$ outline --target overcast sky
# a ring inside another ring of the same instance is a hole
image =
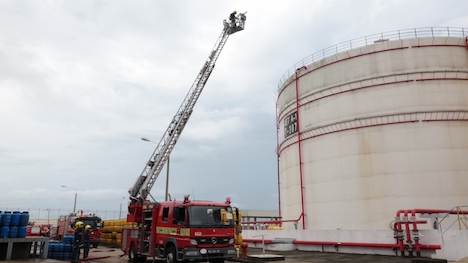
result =
[[[169,191],[173,198],[180,199],[187,194],[196,199],[222,201],[228,196],[239,209],[278,210],[278,193],[275,115],[275,101],[280,77],[294,64],[309,55],[336,44],[372,34],[410,28],[450,26],[468,28],[468,0],[413,0],[409,1],[343,0],[223,1],[217,0],[139,1],[42,1],[0,0],[0,210],[51,209],[72,210],[76,191],[78,195],[77,208],[87,210],[117,210],[128,202],[128,191],[142,171],[156,145],[142,141],[142,137],[158,142],[175,114],[222,31],[224,19],[234,10],[247,13],[246,29],[230,36],[224,48],[187,125],[171,155]],[[158,200],[164,200],[166,168],[164,168],[150,193]]]

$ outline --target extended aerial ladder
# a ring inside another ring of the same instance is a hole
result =
[[[133,187],[129,189],[130,199],[132,204],[141,203],[150,195],[150,191],[171,153],[192,113],[194,107],[204,87],[214,68],[216,62],[229,36],[234,33],[244,29],[246,18],[245,13],[236,14],[234,21],[228,20],[223,21],[224,26],[222,31],[211,52],[178,110],[171,121],[168,127],[150,158],[146,164],[142,172],[136,181]]]

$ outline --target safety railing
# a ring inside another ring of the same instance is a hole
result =
[[[462,208],[467,208],[468,206],[455,206],[457,207],[453,207],[450,211],[457,211],[457,217],[453,222],[449,222],[448,225],[445,230],[443,229],[442,228],[442,223],[447,220],[448,220],[448,218],[451,213],[447,213],[442,219],[437,222],[437,228],[439,232],[441,235],[442,242],[445,243],[444,240],[444,234],[458,222],[458,226],[460,231],[462,228],[462,224],[467,230],[468,228],[468,215],[464,213],[463,214]]]
[[[344,51],[385,41],[390,41],[413,38],[436,37],[459,37],[464,38],[468,36],[468,28],[446,27],[426,27],[422,28],[406,29],[387,32],[362,37],[337,44],[324,49],[308,56],[299,61],[289,68],[282,76],[277,87],[281,89],[281,86],[287,78],[294,74],[297,69],[303,66],[306,66],[312,63]]]

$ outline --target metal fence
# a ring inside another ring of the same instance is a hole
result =
[[[362,37],[337,44],[324,49],[308,56],[299,61],[292,66],[284,73],[279,82],[278,88],[281,88],[281,86],[287,78],[294,74],[297,69],[303,66],[306,66],[312,63],[344,51],[360,47],[374,44],[380,41],[389,41],[414,38],[433,37],[460,37],[465,38],[468,34],[468,28],[444,27],[426,27],[422,28],[406,29],[387,32]]]
[[[52,224],[56,223],[57,219],[62,215],[68,215],[74,212],[69,209],[46,209],[48,208],[42,209],[35,209],[12,207],[6,207],[4,208],[0,208],[0,211],[5,212],[7,211],[12,212],[18,211],[19,212],[28,212],[29,216],[29,221],[34,221],[39,220],[44,221],[48,221]],[[81,210],[77,211],[77,214],[91,215],[93,214],[99,217],[104,220],[115,219],[126,218],[127,212],[127,207],[125,207],[120,210]]]

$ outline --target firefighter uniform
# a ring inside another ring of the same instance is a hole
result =
[[[85,228],[83,235],[83,259],[85,259],[88,257],[90,246],[90,232],[92,227],[90,225],[86,225]]]
[[[80,250],[83,243],[83,222],[78,221],[75,225],[74,241],[73,254],[72,262],[75,263],[77,263],[79,259],[80,255]]]

